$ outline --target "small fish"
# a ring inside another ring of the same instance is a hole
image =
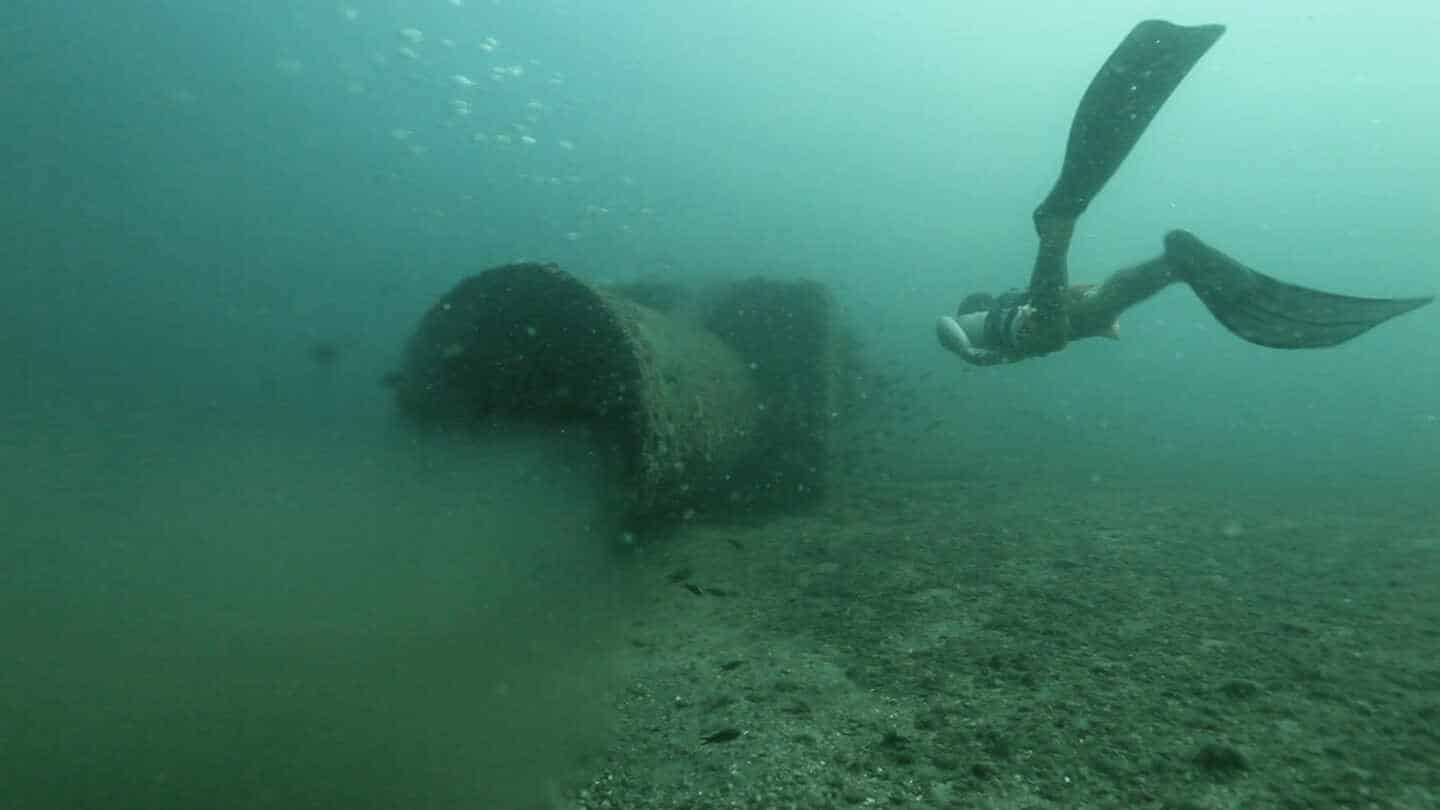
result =
[[[737,729],[733,728],[726,728],[704,736],[703,735],[701,744],[704,745],[729,742],[737,739],[741,736],[741,732]]]
[[[322,367],[334,366],[340,358],[340,347],[334,342],[321,340],[312,344],[309,350],[310,359],[316,365]]]

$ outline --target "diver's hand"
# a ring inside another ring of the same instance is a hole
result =
[[[1017,361],[1021,357],[994,350],[974,348],[964,330],[955,318],[948,316],[942,316],[936,322],[937,337],[941,345],[950,351],[958,355],[969,364],[979,366],[993,366]]]

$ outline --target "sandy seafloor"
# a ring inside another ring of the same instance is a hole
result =
[[[614,727],[605,750],[585,763],[556,806],[586,808],[803,808],[887,806],[925,808],[1440,808],[1440,502],[1357,494],[1347,489],[1200,493],[1158,481],[1091,487],[996,480],[875,484],[854,488],[812,513],[751,525],[696,525],[636,553],[643,598],[624,633]]]
[[[1440,808],[1440,500],[1424,481],[1241,484],[1226,475],[1095,480],[1077,473],[1040,481],[992,471],[965,479],[849,483],[811,510],[746,522],[696,521],[611,554],[556,510],[574,499],[550,480],[561,455],[528,454],[478,467],[469,453],[415,471],[403,455],[291,439],[192,441],[148,459],[137,444],[30,431],[4,445],[15,486],[0,496],[8,527],[0,634],[13,653],[0,673],[0,714],[30,720],[27,729],[0,723],[0,809],[115,808],[489,807],[632,810],[647,808]],[[570,535],[554,552],[574,565],[546,579],[522,579],[479,539],[495,528],[487,504],[519,500],[525,509],[499,528],[525,540]],[[521,595],[502,629],[490,613],[466,612],[477,574]],[[476,504],[478,488],[539,475],[546,498],[502,486]]]

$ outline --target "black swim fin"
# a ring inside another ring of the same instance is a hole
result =
[[[1433,302],[1434,296],[1398,299],[1380,299],[1345,296],[1297,286],[1267,276],[1212,248],[1187,231],[1176,230],[1165,237],[1165,257],[1218,321],[1243,340],[1267,347],[1288,349],[1329,347],[1343,343],[1388,320]]]
[[[1072,123],[1061,173],[1051,191],[1035,212],[1036,219],[1076,220],[1116,171],[1170,95],[1198,61],[1225,31],[1224,25],[1181,26],[1158,20],[1147,20],[1136,25],[1100,68],[1081,100]]]

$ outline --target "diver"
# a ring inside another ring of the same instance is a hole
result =
[[[1223,25],[1178,26],[1158,19],[1139,23],[1106,60],[1084,94],[1073,119],[1060,176],[1032,216],[1040,243],[1028,288],[994,297],[983,293],[966,296],[954,317],[942,316],[936,325],[940,343],[971,364],[985,366],[1007,363],[1058,351],[1074,340],[1091,337],[1117,337],[1120,314],[1175,282],[1185,282],[1220,323],[1248,342],[1275,348],[1316,348],[1341,344],[1396,316],[1429,304],[1435,296],[1398,299],[1359,298],[1299,287],[1259,273],[1180,229],[1166,235],[1161,256],[1116,272],[1097,285],[1071,285],[1068,280],[1067,255],[1076,222],[1130,152],[1168,97],[1225,30]]]

